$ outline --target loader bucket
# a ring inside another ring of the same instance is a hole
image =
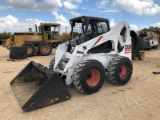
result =
[[[58,74],[47,68],[39,64],[32,61],[31,61],[10,83],[13,91],[18,101],[21,108],[25,111],[30,111],[47,106],[69,99],[71,96],[67,88],[63,82],[61,78]]]

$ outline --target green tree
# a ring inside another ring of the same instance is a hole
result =
[[[0,33],[0,40],[4,40],[9,38],[11,34],[11,33],[8,32],[8,33],[4,31],[3,33]]]

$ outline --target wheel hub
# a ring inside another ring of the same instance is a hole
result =
[[[31,47],[27,47],[27,54],[31,54],[32,52],[32,48]]]
[[[120,67],[119,71],[119,75],[121,79],[125,79],[126,78],[128,74],[128,69],[129,71],[127,64],[122,64]]]
[[[92,74],[90,73],[87,74],[87,79],[90,79],[92,76]]]
[[[47,46],[43,46],[42,49],[43,52],[48,53],[49,51],[49,47]]]
[[[96,69],[90,69],[86,76],[86,81],[88,85],[93,87],[97,85],[99,83],[100,79],[100,72]]]

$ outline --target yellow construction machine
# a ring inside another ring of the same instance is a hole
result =
[[[69,36],[67,33],[65,33],[61,35],[61,24],[57,23],[41,23],[39,27],[37,27],[36,23],[35,26],[36,31],[34,32],[33,33],[31,28],[29,28],[29,32],[15,32],[13,37],[11,36],[7,39],[3,45],[5,47],[9,48],[14,46],[15,47],[26,46],[27,48],[27,55],[30,57],[35,55],[36,54],[40,54],[44,56],[49,55],[51,54],[52,50],[52,48],[58,46],[59,44],[67,41]]]

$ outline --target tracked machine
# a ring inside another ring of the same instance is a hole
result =
[[[68,90],[67,91],[67,86],[71,85],[72,83],[79,92],[85,94],[91,94],[97,92],[102,86],[106,78],[110,83],[118,86],[127,84],[131,77],[133,69],[131,59],[137,55],[140,55],[135,43],[136,43],[136,34],[134,31],[130,31],[130,27],[127,22],[122,22],[116,25],[111,29],[110,28],[108,19],[94,17],[82,16],[70,20],[71,28],[70,36],[70,40],[67,42],[59,45],[56,51],[55,55],[51,60],[49,64],[49,68],[45,67],[38,63],[32,61],[11,81],[11,85],[14,93],[20,105],[24,111],[29,111],[63,101],[68,100],[71,96]],[[72,39],[75,33],[78,36]],[[131,39],[135,41],[132,43]],[[131,48],[133,44],[134,48]]]

